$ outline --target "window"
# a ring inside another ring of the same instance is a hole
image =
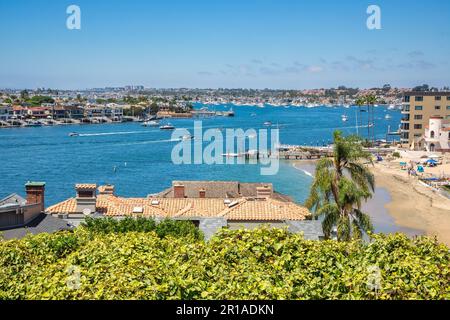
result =
[[[415,136],[417,138],[423,136],[420,134],[414,134],[414,138]]]
[[[404,107],[403,105],[403,110],[401,111],[405,112],[409,112],[410,110],[410,105],[405,105]]]
[[[423,115],[414,115],[414,119],[417,120],[422,120],[423,119]]]
[[[430,138],[433,138],[431,139],[435,138],[435,133],[436,132],[432,131],[430,133]]]
[[[414,129],[422,129],[422,124],[415,124],[414,127]]]
[[[435,96],[435,101],[440,101],[441,100],[441,96]]]
[[[447,96],[447,101],[450,101],[450,96]]]
[[[435,106],[435,110],[440,110],[442,108],[439,106]]]
[[[450,106],[447,106],[446,109],[449,110],[450,110]]]
[[[415,99],[415,101],[423,101],[423,96],[416,96]]]
[[[418,111],[422,111],[423,110],[423,106],[415,106],[415,110]]]
[[[404,98],[404,102],[410,102],[410,96],[405,96]],[[450,97],[446,97],[449,98],[446,100],[449,100]]]

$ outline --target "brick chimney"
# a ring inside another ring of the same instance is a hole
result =
[[[199,190],[199,198],[206,198],[206,189],[202,188]]]
[[[27,197],[26,196],[27,204],[27,205],[38,204],[40,204],[41,213],[45,211],[45,182],[28,182],[25,186]]]
[[[271,197],[272,195],[272,188],[268,185],[263,185],[265,186],[258,187],[256,188],[256,192],[257,196],[255,197],[258,199],[266,199]]]
[[[185,186],[181,184],[176,184],[173,186],[174,194],[174,198],[185,198]]]

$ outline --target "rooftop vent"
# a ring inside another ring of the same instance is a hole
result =
[[[133,209],[133,213],[136,214],[142,214],[143,212],[143,207],[134,207]]]
[[[152,206],[158,206],[159,205],[159,201],[157,200],[152,200],[151,203]]]
[[[231,202],[231,200],[229,199],[225,199],[224,202],[225,205],[229,205]]]

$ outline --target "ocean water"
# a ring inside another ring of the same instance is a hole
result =
[[[115,184],[118,194],[123,196],[142,197],[159,192],[170,186],[173,180],[237,180],[245,182],[272,182],[277,191],[287,194],[300,204],[306,199],[312,178],[307,170],[303,171],[293,166],[292,162],[281,161],[278,174],[271,176],[261,176],[259,165],[174,165],[171,160],[172,148],[178,143],[170,140],[172,132],[162,131],[157,128],[142,127],[139,123],[123,123],[117,124],[83,125],[68,125],[47,127],[0,129],[0,198],[12,193],[24,194],[24,184],[28,181],[46,181],[46,206],[51,205],[75,195],[74,184],[79,183]],[[284,144],[299,144],[315,145],[331,142],[333,130],[339,129],[347,134],[356,133],[356,108],[349,109],[325,107],[310,108],[296,107],[263,107],[233,106],[236,116],[232,118],[219,117],[202,119],[203,128],[223,128],[262,129],[264,122],[270,121],[280,129],[280,142]],[[393,111],[381,106],[375,109],[376,124],[375,129],[377,138],[384,139],[389,125],[395,130],[400,122],[401,115],[399,111]],[[178,128],[186,128],[193,134],[193,119],[173,119],[169,121]],[[231,105],[214,106],[215,111],[230,109]],[[346,114],[349,118],[348,122],[342,122],[341,114]],[[81,135],[77,137],[69,137],[69,132],[76,132]],[[393,117],[388,120],[384,119],[387,112]]]

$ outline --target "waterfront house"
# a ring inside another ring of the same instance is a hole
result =
[[[37,119],[46,119],[52,115],[52,108],[50,107],[44,107],[40,106],[42,107],[27,107],[27,112],[26,114],[28,118]]]
[[[84,116],[84,110],[83,108],[76,105],[58,105],[53,108],[53,118],[56,119],[82,119]]]
[[[197,190],[198,196],[189,197],[192,187],[186,189],[176,182],[173,186],[173,195],[156,195],[143,198],[124,198],[116,195],[114,186],[108,185],[98,187],[94,184],[77,184],[75,188],[76,196],[45,209],[47,214],[63,219],[74,225],[78,225],[88,216],[99,218],[104,217],[111,217],[119,219],[125,217],[145,217],[157,220],[167,219],[186,220],[191,221],[202,230],[207,238],[211,237],[215,232],[224,227],[228,227],[232,229],[245,228],[251,229],[266,224],[276,227],[286,227],[293,232],[303,232],[307,239],[319,239],[323,236],[320,222],[311,220],[311,214],[308,209],[284,198],[278,198],[267,186],[257,187],[253,196],[243,196],[242,192],[233,193],[234,198],[224,194],[222,190],[217,192],[209,188],[207,184],[201,184],[207,188]],[[206,196],[215,193],[214,197]]]
[[[22,106],[16,105],[14,106],[13,107],[13,117],[17,119],[23,119],[27,117],[28,113],[27,108]]]
[[[96,105],[89,105],[85,107],[85,111],[84,116],[87,118],[101,118],[105,117],[105,108],[104,106]]]
[[[13,108],[9,105],[0,105],[0,121],[8,121],[13,115]]]
[[[14,193],[0,200],[0,225],[1,237],[5,239],[20,238],[29,233],[35,234],[45,232],[52,232],[69,229],[71,228],[66,222],[48,215],[44,214],[45,198],[45,183],[41,182],[29,182],[25,185],[26,193],[26,199]]]
[[[429,119],[429,124],[425,128],[425,132],[422,136],[420,140],[418,140],[414,147],[417,150],[422,150],[424,149],[429,152],[450,152],[450,120],[444,120],[443,117],[436,116]]]
[[[117,104],[113,103],[110,103],[106,105],[104,111],[104,115],[111,120],[115,122],[119,122],[122,121],[123,117],[123,107]]]

